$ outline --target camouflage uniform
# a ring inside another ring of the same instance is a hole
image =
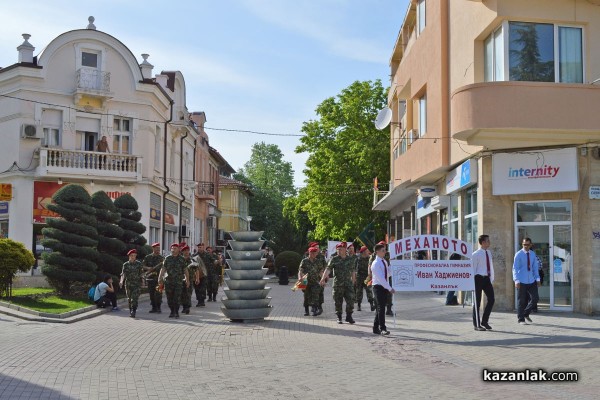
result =
[[[158,274],[162,265],[163,260],[164,262],[164,257],[161,255],[148,254],[144,259],[142,264],[145,267],[151,268],[151,270],[146,273],[146,282],[148,287],[152,310],[156,312],[160,309],[162,302],[162,293],[157,291],[156,288],[158,284]]]
[[[182,280],[182,294],[181,303],[183,307],[184,312],[189,313],[189,309],[191,308],[191,297],[194,286],[194,282],[198,265],[195,265],[191,257],[186,259],[184,256],[185,262],[187,266],[189,279],[190,280],[188,288],[187,286],[186,288],[185,279]]]
[[[302,260],[300,264],[299,269],[302,275],[308,274],[307,279],[307,286],[305,290],[305,305],[308,306],[318,307],[320,305],[319,301],[320,287],[319,283],[320,279],[320,272],[322,272],[320,266],[320,261],[316,259],[313,261],[309,260],[311,259],[307,257]]]
[[[179,303],[182,293],[182,284],[185,274],[186,263],[182,255],[175,256],[170,255],[165,258],[163,265],[168,275],[164,278],[165,290],[168,304],[172,311],[178,313]]]
[[[198,260],[202,262],[206,271],[206,275],[200,279],[200,283],[196,292],[196,296],[200,304],[204,304],[204,300],[205,300],[207,296],[208,282],[208,265],[213,262],[211,257],[209,253],[204,251],[197,254]],[[212,298],[209,297],[209,301],[212,301]],[[200,298],[197,296],[200,295]]]
[[[121,274],[124,279],[124,285],[128,299],[129,307],[130,311],[134,311],[137,310],[143,272],[143,265],[138,259],[132,262],[128,261],[123,264],[122,272]]]
[[[327,262],[324,255],[321,253],[319,253],[316,258],[316,259],[320,264],[319,268],[320,268],[321,275],[327,266]],[[319,286],[319,307],[322,312],[322,305],[324,302],[324,288],[323,286]]]
[[[360,306],[362,302],[363,296],[363,289],[366,290],[368,302],[372,304],[373,300],[372,288],[365,283],[365,281],[368,276],[369,257],[364,257],[360,256],[357,261],[357,277],[355,287],[355,293],[356,303]]]
[[[197,302],[197,307],[205,305],[204,301],[206,297],[206,267],[200,253],[197,253],[191,257],[193,261],[199,265],[197,267],[200,271],[200,280],[198,284],[193,281],[193,285]]]
[[[216,301],[216,297],[220,281],[221,267],[220,265],[216,264],[218,261],[217,257],[208,253],[207,254],[205,263],[207,270],[207,288],[209,301]]]
[[[356,258],[352,256],[348,256],[341,258],[338,254],[329,260],[328,268],[333,271],[334,275],[333,293],[333,297],[335,304],[335,309],[338,316],[342,314],[342,309],[343,301],[346,300],[346,313],[351,315],[353,311],[354,299],[354,286],[352,280],[352,275],[356,270]]]

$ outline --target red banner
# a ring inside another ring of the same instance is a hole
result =
[[[45,223],[47,217],[59,217],[59,215],[47,209],[47,205],[52,203],[52,197],[56,191],[58,191],[65,183],[63,185],[59,185],[56,181],[51,182],[35,181],[34,182],[33,211],[33,223]]]

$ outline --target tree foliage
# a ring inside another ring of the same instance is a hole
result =
[[[376,176],[380,182],[389,182],[390,168],[390,143],[389,128],[380,131],[375,128],[373,123],[379,110],[387,106],[387,89],[378,81],[356,81],[335,97],[331,97],[323,101],[316,109],[318,118],[304,123],[302,129],[305,135],[300,139],[301,143],[296,149],[297,153],[309,153],[305,171],[307,186],[300,191],[298,203],[314,225],[313,238],[317,240],[331,239],[344,240],[353,240],[370,221],[375,221],[376,231],[382,236],[385,229],[386,215],[372,211],[373,201],[372,182]],[[296,225],[301,225],[301,221],[295,220]],[[302,215],[296,211],[296,216]]]
[[[151,252],[150,247],[146,245],[147,241],[143,235],[147,228],[140,222],[142,215],[138,210],[138,204],[134,197],[128,194],[125,194],[115,199],[114,204],[121,218],[118,222],[118,226],[124,230],[120,240],[126,245],[121,258],[124,263],[127,259],[126,253],[132,249],[136,249],[138,254],[138,259],[141,259]]]
[[[85,189],[79,185],[71,184],[63,187],[53,195],[53,204],[48,205],[48,209],[57,213],[61,218],[47,218],[47,227],[42,230],[45,238],[41,243],[54,251],[43,255],[45,264],[42,270],[43,274],[47,276],[49,283],[63,294],[69,294],[73,284],[90,282],[94,280],[97,267],[94,261],[96,257],[97,236],[95,210],[91,205],[91,198]]]
[[[98,239],[96,263],[102,275],[108,273],[116,276],[120,274],[123,262],[122,257],[126,252],[126,244],[120,239],[124,234],[124,230],[116,224],[120,221],[121,216],[110,197],[103,191],[98,191],[91,196],[91,204],[95,209],[97,220],[97,225]]]
[[[284,220],[283,213],[283,203],[285,199],[295,194],[295,189],[293,183],[293,170],[290,162],[284,161],[282,152],[277,145],[262,142],[253,144],[251,158],[234,177],[239,180],[249,185],[254,196],[250,199],[249,213],[252,217],[251,228],[255,230],[264,231],[263,236],[269,240],[271,245],[275,250],[288,249],[293,245],[284,240],[284,231],[290,227],[289,223]]]
[[[26,248],[22,243],[14,241],[10,239],[0,239],[0,297],[2,297],[7,283],[13,282],[12,281],[17,272],[25,272],[29,270],[35,262],[35,259],[31,251]]]

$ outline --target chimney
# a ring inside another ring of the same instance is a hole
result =
[[[140,65],[140,66],[142,73],[143,79],[151,79],[152,75],[153,65],[148,62],[147,59],[149,56],[149,54],[142,54],[143,61]]]
[[[18,63],[33,63],[33,54],[35,47],[31,45],[27,40],[32,36],[26,33],[21,35],[25,40],[17,49],[19,54],[18,55]]]
[[[162,87],[165,89],[167,88],[168,75],[157,74],[155,77],[155,81]]]
[[[95,30],[96,30],[96,26],[94,24],[95,18],[92,16],[88,17],[88,19],[89,24],[86,29]]]

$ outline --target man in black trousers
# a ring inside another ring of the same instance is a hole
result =
[[[394,294],[394,290],[389,283],[390,271],[389,266],[389,262],[385,260],[386,248],[385,244],[377,244],[374,249],[376,257],[371,266],[372,282],[372,286],[376,309],[376,313],[373,326],[373,334],[389,335],[389,332],[386,327],[385,319],[386,311],[385,309],[387,301],[388,293]]]
[[[478,239],[479,249],[472,254],[472,260],[475,277],[475,302],[473,306],[473,323],[475,331],[480,331],[493,330],[489,323],[489,319],[495,300],[493,287],[492,283],[494,279],[494,272],[491,252],[488,249],[490,245],[489,235],[480,235]],[[479,310],[480,308],[482,290],[487,298],[487,303],[480,320]]]

